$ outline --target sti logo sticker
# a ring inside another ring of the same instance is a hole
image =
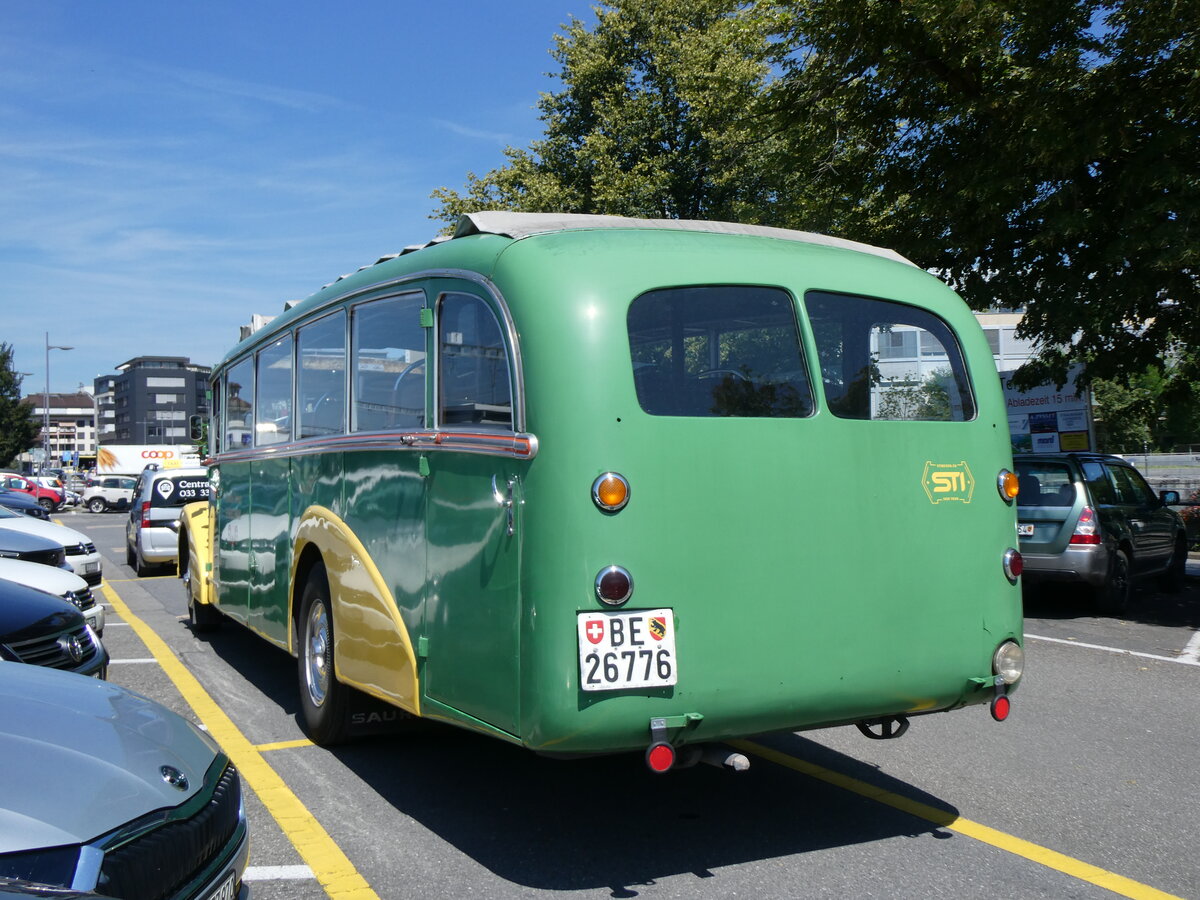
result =
[[[922,479],[924,489],[931,503],[937,504],[943,501],[954,500],[971,503],[975,482],[966,461],[955,464],[941,464],[927,461]]]

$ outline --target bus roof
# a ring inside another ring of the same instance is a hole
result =
[[[538,234],[575,230],[628,229],[670,230],[764,237],[801,242],[862,252],[913,265],[909,260],[894,251],[854,241],[813,233],[773,227],[716,221],[636,218],[607,215],[482,211],[461,216],[452,237],[457,238],[477,234],[494,234],[518,239]]]
[[[461,215],[453,234],[439,236],[426,243],[407,246],[398,253],[385,255],[374,262],[359,268],[358,273],[379,264],[453,239],[484,234],[496,235],[517,240],[535,235],[567,231],[615,229],[671,230],[774,238],[862,252],[914,266],[912,262],[895,251],[855,241],[814,233],[774,227],[717,221],[698,220],[636,218],[611,215],[558,213],[535,213],[500,211],[481,211]],[[347,273],[329,284],[334,284],[357,273]]]

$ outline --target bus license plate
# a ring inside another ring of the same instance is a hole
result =
[[[677,683],[677,668],[673,614],[670,608],[621,612],[588,612],[577,614],[581,688],[585,691],[602,691],[669,686]]]
[[[1035,530],[1035,525],[1031,523],[1022,523],[1017,525],[1017,535],[1020,537],[1033,537]]]

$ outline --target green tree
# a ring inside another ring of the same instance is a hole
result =
[[[40,429],[32,414],[32,406],[21,402],[21,385],[24,378],[16,372],[13,365],[13,347],[7,343],[0,343],[0,463],[9,467],[19,454],[34,446]]]
[[[441,203],[433,217],[452,225],[460,213],[481,209],[570,212],[766,222],[774,215],[774,200],[792,177],[771,165],[778,151],[764,122],[748,115],[764,92],[770,75],[768,35],[748,5],[734,0],[614,0],[596,8],[597,23],[590,29],[575,18],[556,39],[552,54],[560,66],[561,92],[544,94],[538,104],[546,133],[528,149],[506,148],[507,164],[480,177],[469,173],[464,191],[440,188],[432,196]]]
[[[1200,59],[1199,0],[1044,0],[1038,3],[951,0],[785,0],[774,5],[780,16],[776,59],[784,74],[770,89],[770,104],[782,130],[798,137],[793,157],[810,175],[816,199],[829,203],[822,218],[858,238],[890,246],[945,277],[976,308],[1025,307],[1021,333],[1038,341],[1039,360],[1022,373],[1027,384],[1048,375],[1061,383],[1073,358],[1087,363],[1087,377],[1120,377],[1145,371],[1173,342],[1193,351],[1186,363],[1195,371],[1200,347],[1200,239]],[[814,134],[826,143],[818,166],[810,153]]]

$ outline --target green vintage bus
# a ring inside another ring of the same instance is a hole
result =
[[[463,217],[453,236],[379,260],[322,288],[243,341],[214,369],[210,503],[190,506],[182,520],[180,557],[193,627],[208,628],[228,616],[297,657],[301,708],[313,741],[332,744],[351,733],[358,701],[367,695],[409,715],[451,723],[552,755],[642,750],[656,772],[692,761],[707,747],[738,736],[855,723],[869,736],[898,736],[912,716],[985,704],[1002,720],[1022,671],[1022,612],[1007,415],[988,342],[965,304],[939,281],[891,251],[808,233],[727,223],[485,212]]]

